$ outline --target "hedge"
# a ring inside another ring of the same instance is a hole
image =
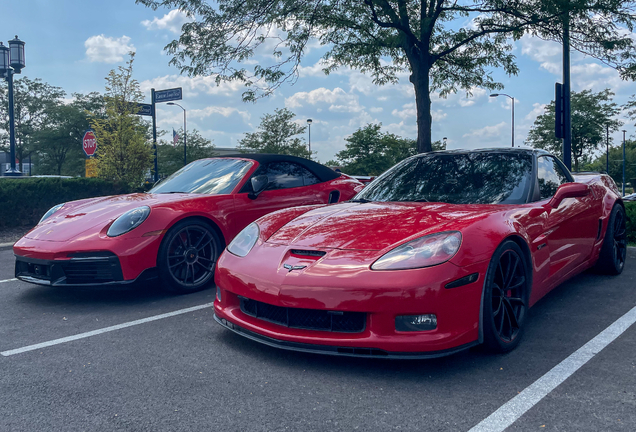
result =
[[[625,202],[625,206],[628,219],[627,220],[627,230],[628,242],[633,244],[636,243],[636,201],[629,202]]]
[[[5,177],[0,179],[0,229],[7,227],[33,227],[47,210],[57,204],[70,201],[99,196],[116,195],[130,192],[125,185],[119,185],[112,182],[96,178],[32,178],[10,179]]]

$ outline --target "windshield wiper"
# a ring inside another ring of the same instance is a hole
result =
[[[358,203],[368,203],[372,201],[362,198],[360,199],[352,199],[347,202]]]

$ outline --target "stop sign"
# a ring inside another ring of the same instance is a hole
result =
[[[83,144],[83,149],[86,155],[90,157],[94,155],[96,150],[97,144],[96,138],[93,131],[89,130],[85,132],[82,142]]]

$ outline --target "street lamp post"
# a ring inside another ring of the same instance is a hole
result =
[[[494,93],[496,94],[491,94],[490,97],[506,96],[512,100],[512,147],[514,147],[514,126],[515,120],[514,109],[515,101],[514,97],[511,96],[506,94],[502,94]]]
[[[609,176],[609,125],[606,125],[606,172]]]
[[[22,174],[16,167],[15,159],[16,155],[15,148],[15,132],[14,103],[13,74],[20,74],[25,65],[25,61],[24,42],[18,39],[17,34],[15,39],[9,41],[9,48],[5,47],[0,41],[0,75],[8,82],[8,100],[10,147],[10,158],[11,168],[5,172],[4,176],[21,176]]]
[[[187,140],[186,123],[186,109],[184,108],[180,105],[176,103],[170,102],[168,102],[167,105],[173,105],[178,106],[183,110],[184,120],[183,118],[184,126],[184,167],[187,163],[187,155],[186,150],[187,146],[186,144]]]
[[[308,143],[309,155],[309,159],[311,159],[311,127],[312,119],[307,119],[308,129]]]
[[[626,173],[626,152],[625,148],[626,136],[626,130],[623,130],[623,144],[622,148],[623,154],[623,169],[622,190],[622,196],[625,196]]]

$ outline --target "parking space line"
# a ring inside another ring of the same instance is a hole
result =
[[[0,283],[10,282],[12,281],[16,281],[19,279],[15,278],[11,278],[13,279],[1,280],[0,279]]]
[[[542,399],[617,338],[636,322],[636,306],[591,340],[553,368],[478,424],[468,432],[478,432],[485,431],[492,432],[503,431]]]
[[[214,303],[207,303],[202,305],[192,307],[171,312],[137,320],[96,330],[78,334],[45,342],[24,347],[1,352],[0,354],[5,357],[22,353],[56,345],[97,335],[125,328],[166,318],[206,308],[212,307]]]

